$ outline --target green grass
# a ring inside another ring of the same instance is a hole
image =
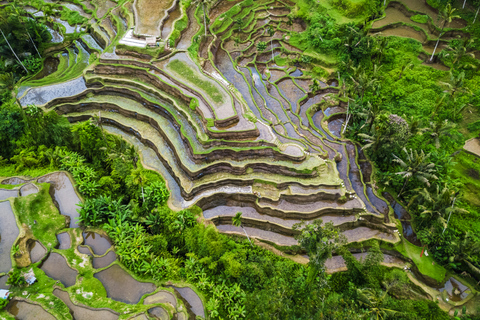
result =
[[[48,248],[53,248],[57,243],[56,234],[65,227],[65,217],[60,214],[54,204],[49,194],[49,190],[50,184],[46,183],[36,184],[40,189],[38,193],[29,195],[24,197],[18,197],[13,200],[13,207],[16,215],[21,224],[26,224],[31,229],[34,236],[37,239]]]
[[[434,262],[432,256],[426,256],[425,254],[421,257],[420,257],[422,249],[421,247],[418,247],[403,239],[400,243],[395,246],[395,249],[399,252],[413,260],[413,261],[418,268],[421,273],[440,282],[444,280],[446,273],[446,269],[440,265]]]
[[[24,176],[29,177],[37,177],[45,174],[51,172],[51,169],[47,168],[26,168],[20,171],[16,171],[15,166],[14,164],[8,164],[6,165],[0,166],[0,177]]]
[[[410,18],[413,21],[419,23],[427,23],[429,19],[428,15],[423,15],[417,14],[419,15],[415,15]]]
[[[477,239],[480,239],[480,200],[479,196],[480,192],[480,179],[478,175],[480,174],[480,158],[463,151],[454,157],[456,163],[453,169],[452,175],[454,179],[457,179],[462,185],[460,198],[458,202],[459,207],[468,210],[469,214],[452,215],[450,223],[450,227],[454,228],[462,232],[467,232],[469,231],[474,234]]]
[[[219,91],[217,87],[210,82],[202,79],[196,75],[194,71],[188,65],[188,64],[180,60],[174,60],[168,64],[168,68],[183,78],[195,84],[199,87],[203,88],[207,94],[211,97],[213,101],[217,103],[221,103],[224,101],[222,93]]]

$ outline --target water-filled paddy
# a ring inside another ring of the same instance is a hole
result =
[[[134,304],[138,303],[143,295],[153,292],[155,289],[155,285],[147,282],[140,282],[136,280],[129,274],[119,266],[116,264],[93,275],[102,282],[107,292],[107,296],[112,299],[130,304]]]
[[[74,285],[76,281],[76,277],[78,273],[76,270],[71,268],[67,263],[64,257],[58,253],[52,252],[45,261],[41,264],[40,268],[44,271],[46,275],[53,279],[58,280],[66,287]]]
[[[12,267],[11,255],[10,255],[12,246],[16,240],[19,234],[19,230],[16,223],[16,219],[9,201],[0,202],[0,268],[0,273],[7,273]]]

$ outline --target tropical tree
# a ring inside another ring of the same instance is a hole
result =
[[[357,289],[357,295],[360,305],[367,309],[367,319],[384,319],[389,316],[391,316],[399,312],[385,307],[385,300],[388,294],[388,290],[386,291],[379,291],[367,288],[362,289]]]
[[[131,180],[134,185],[140,186],[142,194],[142,202],[145,203],[144,188],[147,179],[145,171],[143,168],[137,168],[133,170],[132,170],[130,176],[131,174]]]
[[[455,127],[455,124],[448,122],[448,120],[444,120],[444,121],[439,120],[434,122],[430,122],[430,127],[428,127],[424,129],[430,136],[430,141],[434,143],[437,150],[440,146],[440,137],[445,134],[451,129]]]
[[[14,91],[16,83],[14,74],[10,72],[11,73],[6,73],[0,74],[0,91],[6,91],[12,93]],[[20,108],[21,109],[23,110],[21,105],[20,102],[16,96],[15,95],[15,100]]]
[[[272,58],[272,62],[274,59],[274,55],[273,40],[273,36],[275,33],[275,31],[272,26],[268,25],[270,26],[267,26],[266,30],[267,34],[271,37],[271,42]]]
[[[473,45],[475,40],[466,38],[459,41],[454,41],[447,46],[441,53],[445,58],[450,56],[454,58],[453,63],[454,66],[458,62],[460,62],[463,57],[467,56],[475,58],[473,51],[474,49]]]
[[[369,135],[363,133],[359,133],[358,136],[362,138],[366,144],[362,147],[362,150],[365,150],[372,149],[372,153],[375,154],[378,150],[379,147],[382,143],[383,137],[384,139],[382,132],[378,130],[375,130],[374,132]]]
[[[425,154],[422,149],[419,153],[416,149],[414,152],[411,148],[409,153],[404,147],[403,150],[406,156],[406,160],[403,160],[394,154],[393,155],[394,158],[393,161],[399,164],[402,170],[395,174],[402,176],[405,181],[400,191],[397,196],[398,198],[404,191],[406,186],[412,177],[425,184],[430,187],[430,179],[438,179],[434,173],[436,172],[434,163],[428,161],[431,154]]]
[[[468,230],[463,239],[454,240],[451,245],[453,246],[452,254],[449,258],[450,263],[458,262],[465,263],[470,270],[475,274],[479,273],[480,270],[474,265],[476,259],[478,263],[478,258],[480,254],[480,242],[476,240],[472,233]]]
[[[259,51],[263,51],[265,50],[267,46],[266,42],[262,42],[264,41],[260,42],[257,45],[257,50]]]
[[[454,206],[454,202],[456,195],[456,191],[449,188],[446,183],[442,186],[436,186],[434,190],[430,191],[425,188],[419,188],[415,189],[414,195],[410,200],[408,206],[411,207],[417,205],[418,210],[422,219],[428,223],[430,221],[437,221],[446,227],[446,220],[447,216],[453,213],[465,213],[468,211]]]
[[[329,222],[322,226],[323,221],[318,219],[309,224],[302,223],[293,225],[293,230],[299,230],[300,232],[295,238],[297,239],[300,246],[306,251],[309,258],[309,269],[308,282],[311,283],[316,278],[319,273],[323,276],[325,271],[325,261],[332,256],[332,252],[336,251],[343,247],[346,242],[346,238],[340,230],[334,226],[332,222]]]
[[[440,34],[437,40],[434,50],[430,59],[430,61],[432,61],[434,56],[444,29],[452,20],[456,18],[460,18],[460,16],[454,13],[457,9],[452,7],[451,3],[448,3],[439,13],[439,18],[444,21],[441,29]]]
[[[2,35],[5,41],[13,54],[21,66],[22,66],[26,73],[28,73],[28,71],[24,65],[21,61],[16,53],[13,49],[6,37],[1,28],[0,27],[0,32]]]
[[[309,85],[309,90],[314,94],[319,90],[320,90],[321,87],[319,81],[317,79],[313,79],[312,84]]]
[[[253,246],[253,245],[244,227],[243,226],[241,216],[242,218],[242,212],[237,212],[235,216],[233,217],[232,218],[232,224],[235,226],[240,227],[242,228],[244,232],[247,237],[248,241],[249,241],[251,246]]]
[[[205,5],[207,5],[209,4],[211,0],[196,0],[196,3],[200,3],[202,5],[204,22],[205,37],[207,37],[207,33],[206,16],[206,12]]]

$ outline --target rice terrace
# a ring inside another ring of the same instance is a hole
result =
[[[0,0],[0,319],[179,319],[480,319],[480,0]]]

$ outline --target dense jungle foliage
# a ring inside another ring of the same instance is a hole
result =
[[[380,266],[383,255],[376,240],[365,243],[369,253],[364,261],[358,262],[347,249],[334,227],[310,224],[299,237],[300,248],[291,248],[291,252],[307,252],[311,259],[309,265],[302,265],[241,239],[220,234],[213,225],[204,225],[199,207],[175,212],[167,206],[169,192],[161,176],[142,167],[137,151],[121,138],[105,133],[98,118],[72,125],[53,111],[45,112],[33,105],[21,109],[13,93],[17,80],[39,69],[42,55],[50,36],[43,21],[27,19],[21,11],[12,6],[0,13],[0,26],[5,36],[0,38],[0,177],[21,174],[35,176],[54,170],[70,171],[85,199],[80,212],[82,225],[103,228],[115,243],[118,256],[125,266],[142,277],[163,280],[179,279],[194,284],[207,298],[207,307],[213,319],[438,319],[451,319],[435,302],[427,300],[402,270]],[[480,278],[480,205],[478,201],[478,171],[469,175],[465,170],[478,160],[460,150],[466,139],[480,135],[480,62],[466,53],[480,49],[480,23],[468,26],[472,38],[455,40],[438,57],[451,71],[441,71],[424,64],[417,58],[421,52],[421,44],[413,39],[373,36],[368,33],[371,20],[383,15],[383,0],[371,0],[355,7],[351,1],[335,0],[334,4],[348,17],[365,16],[363,23],[340,24],[315,0],[299,0],[294,16],[305,20],[309,27],[302,34],[292,34],[291,41],[305,51],[313,51],[337,60],[339,80],[342,89],[338,99],[349,105],[350,121],[345,135],[362,145],[365,153],[375,162],[377,183],[409,208],[418,237],[434,256],[436,261],[457,274],[465,272],[477,282]],[[324,272],[324,263],[333,251],[343,254],[349,271],[328,275]],[[448,1],[432,0],[431,4],[440,10],[446,8]],[[306,54],[298,63],[307,66],[317,62]],[[465,320],[479,318],[465,314],[456,316]],[[468,15],[463,18],[470,23],[474,16]]]

